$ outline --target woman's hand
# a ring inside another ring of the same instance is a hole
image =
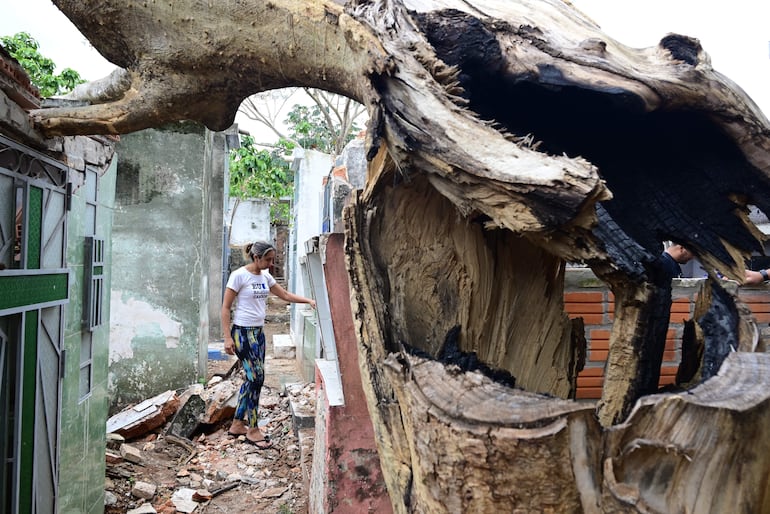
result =
[[[234,342],[232,338],[226,338],[224,342],[224,349],[225,353],[231,355],[235,355],[235,347]]]

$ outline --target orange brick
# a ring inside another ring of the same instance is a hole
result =
[[[675,383],[675,376],[667,376],[661,375],[658,383],[659,387],[667,385],[670,385]]]
[[[690,303],[672,303],[670,312],[673,314],[677,313],[690,314]]]
[[[587,367],[580,371],[578,377],[598,376],[603,376],[604,372],[604,367]]]
[[[675,351],[664,351],[663,356],[663,362],[675,362],[676,360],[676,355]]]
[[[609,350],[609,340],[605,339],[592,339],[589,344],[589,347],[592,352],[598,350]]]
[[[594,350],[592,349],[589,353],[589,360],[595,362],[599,362],[606,361],[608,356],[608,350]]]
[[[753,313],[766,313],[770,312],[770,304],[766,303],[750,303],[752,304],[748,304],[748,306]]]
[[[604,339],[609,340],[611,335],[611,331],[606,329],[592,329],[589,333],[589,337],[592,341],[598,339]]]
[[[604,298],[603,292],[565,292],[564,295],[564,301],[574,303],[592,303],[603,302]]]
[[[597,399],[601,398],[602,390],[601,388],[592,387],[590,388],[578,388],[576,392],[576,399]]]
[[[588,313],[604,313],[604,305],[601,303],[579,303],[569,302],[564,304],[565,311],[571,314],[573,313],[577,314]]]
[[[662,366],[661,369],[661,376],[675,376],[678,370],[678,366]]]
[[[750,293],[748,294],[740,294],[739,297],[743,302],[748,304],[755,303],[770,303],[770,293]]]
[[[753,313],[754,317],[758,323],[770,323],[770,313]]]
[[[587,325],[600,325],[604,323],[602,314],[586,314],[582,315],[575,315],[570,318],[583,318],[584,324]]]
[[[584,387],[582,388],[589,387],[601,387],[603,383],[603,377],[578,377],[577,382],[577,387],[579,388]]]

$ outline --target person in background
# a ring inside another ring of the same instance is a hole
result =
[[[682,278],[682,270],[680,265],[688,262],[693,259],[694,255],[691,251],[682,245],[674,243],[668,246],[663,252],[661,256],[661,263],[665,272],[672,278]]]
[[[688,262],[694,258],[694,254],[687,248],[680,244],[674,243],[665,245],[663,250],[651,267],[650,281],[654,284],[653,293],[649,300],[651,305],[656,305],[648,315],[646,322],[650,327],[640,350],[637,377],[637,392],[641,395],[657,393],[660,379],[660,372],[664,354],[670,319],[672,300],[672,280],[681,277],[683,273],[680,265]]]
[[[234,435],[245,435],[246,439],[261,448],[268,448],[270,444],[258,428],[258,407],[261,390],[264,382],[264,367],[266,342],[263,327],[265,318],[267,299],[270,293],[288,302],[309,304],[313,308],[317,307],[315,301],[286,291],[270,274],[267,270],[273,265],[276,253],[275,248],[267,242],[257,241],[246,246],[245,250],[251,262],[235,270],[230,276],[227,282],[221,310],[221,319],[224,335],[224,349],[227,354],[236,355],[241,361],[246,378],[240,390],[235,415],[228,432]],[[231,309],[235,301],[235,308],[231,325]]]
[[[758,271],[748,270],[748,268],[745,272],[745,276],[744,285],[757,285],[761,284],[770,280],[770,269],[762,269]]]

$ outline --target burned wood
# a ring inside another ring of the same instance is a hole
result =
[[[216,497],[220,495],[225,492],[229,491],[236,488],[240,486],[240,482],[234,482],[215,489],[211,491],[210,490],[212,498]]]
[[[705,335],[703,361],[700,375],[703,380],[714,377],[719,370],[724,360],[730,352],[737,351],[739,344],[738,324],[740,319],[734,300],[717,281],[711,281],[710,296],[710,309],[698,321]]]
[[[493,369],[480,360],[475,352],[464,352],[460,350],[459,337],[461,331],[459,325],[450,329],[445,338],[444,342],[439,351],[435,359],[444,364],[458,367],[462,372],[478,371],[496,382],[509,387],[515,387],[515,378],[507,370]],[[414,355],[418,356],[432,358],[427,353],[404,344],[405,350]]]

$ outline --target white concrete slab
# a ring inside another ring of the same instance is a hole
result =
[[[273,334],[273,356],[277,359],[296,359],[296,348],[290,335],[286,334]]]
[[[329,403],[329,407],[340,406],[344,406],[344,395],[339,371],[337,361],[322,359],[316,359],[315,364],[320,373]]]

